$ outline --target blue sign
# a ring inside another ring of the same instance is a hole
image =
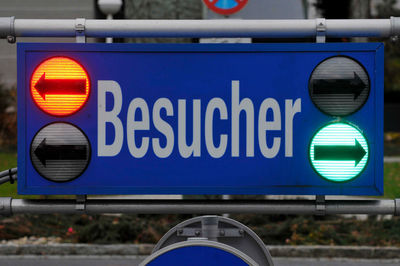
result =
[[[383,45],[378,43],[318,44],[56,44],[19,43],[18,48],[18,188],[19,194],[295,194],[328,195],[382,195],[383,189]]]
[[[186,265],[201,266],[207,265],[212,266],[229,265],[236,266],[246,266],[250,264],[240,257],[239,254],[246,256],[246,260],[249,257],[243,254],[245,253],[240,253],[235,249],[233,247],[231,252],[219,248],[207,246],[183,246],[185,247],[176,248],[160,254],[160,255],[148,262],[146,265],[150,266],[165,265],[188,266]],[[233,252],[238,252],[238,254],[233,254]]]

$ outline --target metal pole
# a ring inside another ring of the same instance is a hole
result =
[[[113,38],[111,37],[107,37],[106,39],[106,43],[113,43]],[[113,20],[113,15],[112,14],[108,14],[107,16],[107,20]]]
[[[201,214],[236,213],[281,214],[296,214],[319,215],[321,214],[317,207],[317,203],[312,200],[254,200],[244,201],[234,200],[230,201],[218,200],[108,200],[87,200],[83,204],[72,199],[68,200],[63,199],[55,200],[38,200],[14,199],[7,197],[2,197],[0,200],[0,215],[7,215],[23,213],[42,214],[58,213],[69,214],[74,214],[84,213],[89,214],[112,213],[147,214],[188,214],[192,213]],[[388,214],[395,215],[400,215],[400,199],[393,200],[325,200],[325,214],[361,214],[384,215]]]
[[[299,20],[95,20],[87,19],[85,27],[85,36],[90,37],[252,37],[275,38],[305,38],[316,37],[319,19]],[[15,37],[75,37],[75,19],[14,19],[14,17],[0,17],[0,38]],[[326,25],[326,37],[387,37],[400,35],[400,17],[392,17],[388,19],[353,19],[343,20],[329,19],[325,20]]]

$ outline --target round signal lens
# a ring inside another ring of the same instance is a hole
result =
[[[35,70],[32,75],[30,85],[31,94],[34,101],[41,110],[51,115],[58,116],[68,116],[80,110],[87,101],[90,91],[90,80],[88,75],[84,68],[79,63],[72,59],[65,57],[53,57],[42,62]]]
[[[369,154],[369,147],[366,139],[362,133],[355,127],[349,124],[340,122],[336,122],[323,127],[312,138],[309,151],[309,156],[311,164],[317,173],[324,178],[330,181],[339,182],[350,181],[359,175],[365,168],[368,162]]]
[[[323,61],[314,69],[309,81],[309,91],[311,99],[318,109],[329,115],[336,116],[347,116],[359,110],[366,102],[368,98],[370,90],[370,83],[368,73],[360,63],[350,58],[342,56],[334,56]]]
[[[82,130],[71,124],[60,122],[56,122],[47,125],[40,130],[35,136],[32,141],[30,149],[30,153],[32,164],[39,174],[50,181],[57,182],[65,182],[70,181],[80,176],[86,169],[89,163],[91,155],[91,149],[89,141],[87,137]]]

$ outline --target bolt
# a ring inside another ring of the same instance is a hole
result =
[[[198,230],[196,230],[195,233],[196,236],[200,236],[200,231]]]
[[[220,230],[220,234],[221,236],[225,236],[225,231],[224,230]]]
[[[239,234],[242,235],[244,234],[244,230],[243,229],[239,229]]]
[[[13,36],[7,36],[7,39],[9,43],[15,43],[16,42],[16,38]]]

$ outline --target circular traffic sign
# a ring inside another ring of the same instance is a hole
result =
[[[31,78],[30,87],[31,93],[33,100],[41,110],[51,115],[58,116],[65,116],[70,115],[80,110],[87,101],[90,91],[90,82],[88,74],[80,64],[71,58],[63,57],[52,57],[42,62],[34,71]]]
[[[219,14],[224,15],[230,15],[235,13],[241,10],[247,4],[248,0],[203,0],[203,1],[209,9]]]
[[[63,182],[70,181],[80,176],[85,170],[89,163],[90,159],[91,149],[89,141],[85,134],[75,126],[71,124],[62,122],[56,122],[47,125],[40,129],[33,139],[30,148],[30,155],[32,164],[39,174],[50,181],[59,182]]]
[[[209,266],[230,265],[240,266],[259,265],[250,257],[241,251],[224,243],[202,239],[197,240],[193,239],[194,240],[183,241],[175,243],[153,253],[140,264],[142,266],[159,266],[167,265],[184,266],[188,265],[201,266],[205,265]]]
[[[346,116],[355,112],[361,108],[364,105],[368,98],[370,90],[370,83],[368,74],[362,65],[356,61],[354,59],[342,56],[335,56],[322,61],[313,71],[309,80],[309,90],[310,96],[314,104],[323,112],[329,115],[336,116]]]
[[[369,156],[369,147],[366,139],[360,131],[355,127],[349,124],[341,122],[336,122],[323,127],[313,136],[309,149],[309,156],[311,164],[315,171],[321,176],[329,181],[342,182],[351,180],[358,176],[365,168],[367,164]]]

